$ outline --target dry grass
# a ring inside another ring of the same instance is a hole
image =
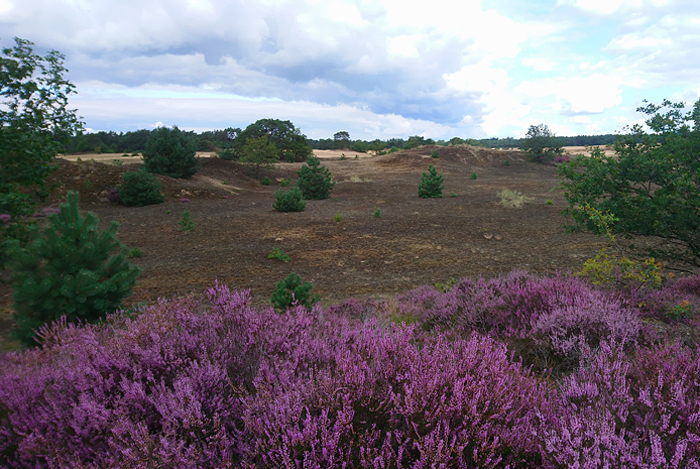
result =
[[[520,192],[507,189],[503,190],[504,191],[497,192],[497,196],[501,198],[500,204],[505,207],[510,208],[515,208],[520,209],[526,204],[533,200],[525,196]]]

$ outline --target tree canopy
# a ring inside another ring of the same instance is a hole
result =
[[[629,240],[643,236],[647,241],[643,248],[630,241],[629,248],[656,258],[674,262],[678,265],[700,267],[700,151],[700,99],[695,103],[691,111],[685,112],[685,105],[664,100],[661,105],[648,103],[636,110],[647,115],[646,127],[636,124],[625,135],[620,135],[614,145],[615,156],[608,156],[595,148],[590,157],[581,156],[559,167],[563,188],[570,205],[566,212],[573,220],[570,230],[589,230],[598,234],[600,230],[588,215],[591,207],[601,213],[613,215],[614,221],[610,226],[611,231]]]
[[[520,146],[523,151],[525,151],[532,160],[543,163],[552,160],[557,156],[562,154],[563,150],[560,145],[556,142],[554,133],[543,123],[538,125],[531,125],[528,130],[526,137],[522,142]]]
[[[74,86],[63,77],[67,71],[63,65],[65,57],[57,51],[51,50],[43,57],[33,53],[32,42],[15,37],[15,47],[3,49],[0,62],[0,161],[0,213],[19,215],[30,213],[34,204],[34,195],[44,199],[47,194],[44,188],[45,180],[52,170],[52,161],[61,150],[69,137],[82,129],[82,123],[73,110],[67,109],[69,95],[74,93]]]
[[[290,162],[302,162],[312,155],[312,150],[307,141],[305,136],[289,121],[283,121],[275,119],[261,119],[246,127],[243,131],[237,132],[231,144],[232,149],[236,159],[240,159],[243,148],[249,139],[256,138],[267,137],[272,144],[277,148],[279,160]]]

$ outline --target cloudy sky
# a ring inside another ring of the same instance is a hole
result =
[[[700,95],[700,3],[696,0],[120,0],[0,0],[0,45],[11,46],[15,36],[33,41],[40,53],[53,48],[65,54],[69,77],[79,92],[70,100],[89,129],[123,131],[166,125],[197,131],[245,126],[261,117],[290,120],[310,138],[330,138],[337,130],[347,130],[354,140],[422,135],[436,139],[523,136],[529,125],[545,123],[558,135],[613,133],[641,118],[635,110],[645,99],[656,102],[666,98],[693,103]]]

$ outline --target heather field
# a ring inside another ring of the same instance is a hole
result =
[[[0,355],[0,466],[19,468],[570,468],[700,468],[700,276],[649,270],[652,275],[576,275],[607,242],[591,235],[565,233],[559,213],[566,205],[557,183],[555,167],[526,162],[518,153],[456,147],[432,160],[427,149],[362,159],[324,160],[338,182],[329,200],[310,201],[305,212],[284,214],[270,210],[275,186],[263,186],[245,175],[237,163],[208,158],[199,174],[187,182],[161,177],[166,204],[135,208],[117,206],[104,198],[127,165],[63,162],[53,177],[63,190],[81,188],[81,202],[104,222],[122,220],[119,236],[130,248],[141,247],[144,256],[131,260],[144,270],[134,298],[100,324],[77,326],[58,321],[39,331],[41,347]],[[274,283],[293,271],[312,281],[322,300],[310,308],[273,309],[269,300]],[[415,185],[430,162],[446,177],[444,199],[419,199]],[[196,228],[184,234],[175,226],[184,206],[191,210]],[[290,163],[268,173],[272,181],[293,177],[298,167]],[[276,246],[290,255],[289,263],[267,257]],[[524,197],[508,200],[496,195],[507,189]],[[1,290],[7,322],[10,291]]]

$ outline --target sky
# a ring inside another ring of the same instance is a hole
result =
[[[636,110],[646,100],[657,103],[664,99],[694,103],[700,95],[700,2],[693,0],[256,0],[0,0],[0,46],[13,46],[13,36],[33,41],[39,54],[54,48],[66,56],[67,77],[77,88],[69,103],[91,131],[125,131],[173,125],[196,132],[246,126],[261,118],[289,120],[309,138],[331,138],[336,131],[347,130],[353,140],[404,138],[415,134],[434,139],[506,137],[523,137],[530,125],[545,124],[558,136],[616,133],[644,119]]]

